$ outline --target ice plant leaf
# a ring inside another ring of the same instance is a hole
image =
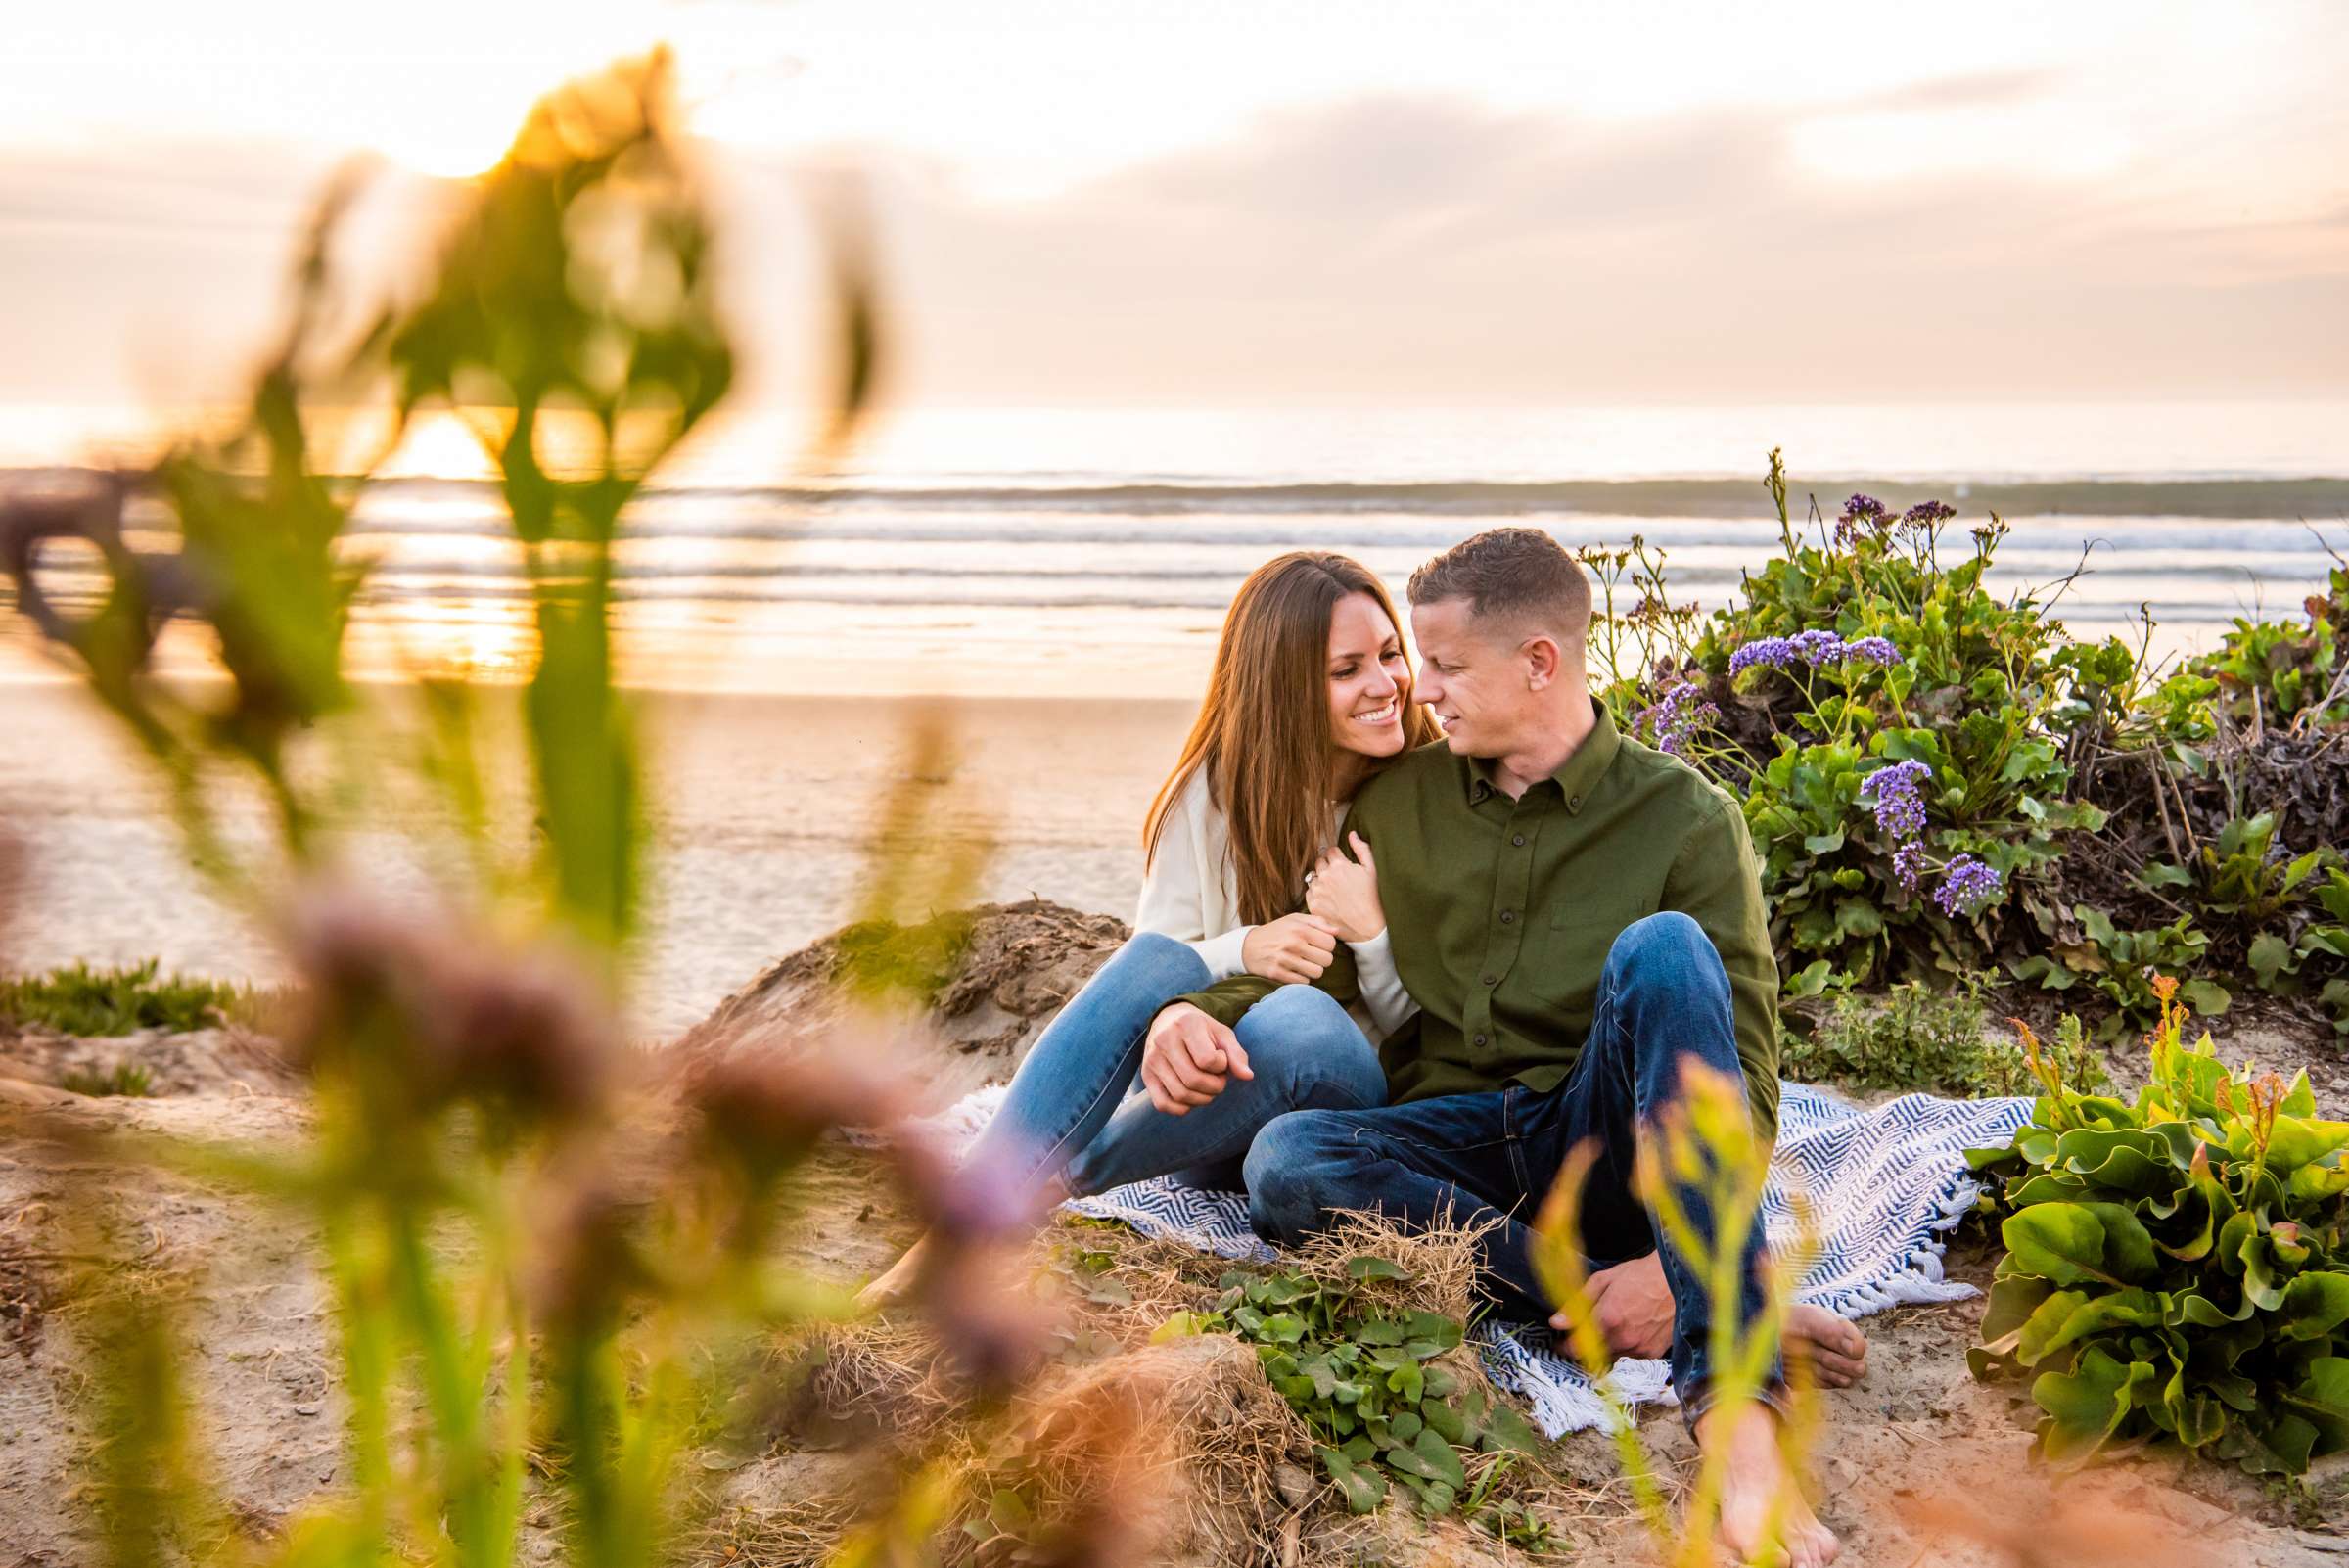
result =
[[[2001,1231],[2006,1246],[2026,1269],[2061,1285],[2076,1285],[2094,1281],[2114,1287],[2150,1278],[2157,1270],[2153,1242],[2142,1223],[2123,1207],[2100,1203],[2045,1203],[2032,1206],[2006,1221]]]

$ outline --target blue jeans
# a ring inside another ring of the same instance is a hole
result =
[[[1634,1188],[1635,1147],[1677,1094],[1681,1061],[1692,1057],[1742,1085],[1727,976],[1712,944],[1693,919],[1671,911],[1635,922],[1615,940],[1603,969],[1588,1042],[1565,1082],[1546,1093],[1518,1085],[1364,1111],[1317,1110],[1283,1116],[1261,1132],[1245,1162],[1253,1223],[1267,1239],[1290,1245],[1315,1230],[1331,1210],[1380,1210],[1407,1224],[1498,1222],[1480,1242],[1482,1278],[1503,1316],[1545,1320],[1552,1313],[1531,1266],[1531,1220],[1572,1149],[1589,1139],[1598,1151],[1582,1198],[1583,1250],[1592,1270],[1659,1252],[1677,1312],[1671,1360],[1674,1384],[1691,1422],[1711,1401],[1710,1332],[1714,1308],[1699,1272],[1654,1222]],[[1762,1307],[1759,1222],[1746,1232],[1738,1326],[1754,1321]],[[1698,1187],[1682,1184],[1675,1190],[1698,1234],[1711,1237],[1712,1219]]]
[[[1147,1029],[1166,1004],[1212,983],[1207,966],[1187,945],[1147,931],[1127,942],[1047,1026],[1018,1070],[997,1115],[973,1146],[968,1161],[1001,1162],[1033,1181],[1062,1176],[1072,1195],[1086,1195],[1149,1177],[1177,1174],[1195,1185],[1235,1188],[1241,1176],[1240,1161],[1264,1126],[1285,1112],[1311,1108],[1359,1109],[1384,1104],[1387,1084],[1375,1051],[1340,1003],[1311,986],[1283,985],[1248,1012],[1235,1031],[1255,1077],[1230,1077],[1215,1099],[1178,1117],[1158,1111],[1145,1096],[1127,1094],[1137,1076]]]

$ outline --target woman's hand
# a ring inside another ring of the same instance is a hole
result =
[[[1324,853],[1312,874],[1306,890],[1307,910],[1327,922],[1339,938],[1352,944],[1374,940],[1387,926],[1376,885],[1375,865],[1370,849],[1358,832],[1347,835],[1355,856],[1350,859],[1343,848],[1333,848]]]
[[[1337,934],[1329,922],[1313,913],[1293,913],[1252,928],[1243,943],[1242,955],[1247,972],[1281,983],[1310,984],[1324,972],[1334,956]]]

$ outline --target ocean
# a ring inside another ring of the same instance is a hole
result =
[[[1222,608],[1247,571],[1277,551],[1311,546],[1354,553],[1398,589],[1419,561],[1479,529],[1504,524],[1543,527],[1571,545],[1623,547],[1635,536],[1664,551],[1674,599],[1716,607],[1775,548],[1779,532],[1760,482],[1771,446],[1784,448],[1799,522],[1810,496],[1829,518],[1853,489],[1902,505],[1936,496],[1959,508],[1952,539],[1995,511],[2011,527],[1992,581],[2003,591],[2058,591],[2057,612],[2076,635],[2131,634],[2149,611],[2157,655],[2207,646],[2239,615],[2292,616],[2349,546],[2349,402],[1216,411],[1132,409],[927,410],[884,419],[846,469],[818,476],[804,470],[805,426],[782,414],[737,418],[699,436],[636,504],[620,558],[631,680],[661,689],[782,694],[1189,697],[1199,689]],[[351,642],[357,669],[375,676],[458,669],[496,679],[523,668],[529,591],[478,454],[447,425],[418,433],[364,497],[347,547],[370,564]],[[65,435],[134,428],[116,411],[0,410],[0,463],[17,469],[72,458]],[[0,674],[28,675],[41,667],[13,632]],[[178,668],[201,669],[204,649],[181,640],[169,652]],[[61,590],[95,585],[64,573]]]

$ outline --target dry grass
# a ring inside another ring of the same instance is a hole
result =
[[[1452,1519],[1422,1521],[1398,1504],[1367,1520],[1346,1514],[1313,1457],[1311,1433],[1267,1382],[1252,1348],[1220,1334],[1150,1345],[1150,1335],[1174,1314],[1211,1307],[1232,1263],[1122,1228],[1063,1220],[1037,1235],[1025,1260],[1036,1289],[1067,1326],[1066,1367],[1043,1374],[1010,1408],[975,1417],[963,1404],[928,1328],[905,1316],[834,1327],[796,1353],[823,1352],[810,1383],[810,1402],[822,1419],[865,1433],[873,1443],[872,1465],[900,1469],[943,1459],[963,1476],[973,1518],[997,1487],[1015,1489],[1034,1513],[1038,1533],[1115,1522],[1121,1560],[1272,1563],[1295,1568],[1346,1562],[1524,1562],[1526,1556]],[[1355,1288],[1375,1312],[1430,1311],[1464,1319],[1475,1310],[1475,1230],[1407,1234],[1373,1216],[1351,1215],[1280,1264],[1288,1271]],[[838,1539],[851,1514],[840,1499],[797,1495],[765,1514],[740,1513],[727,1538],[741,1561],[783,1564],[820,1560],[813,1545]],[[1565,1534],[1631,1516],[1630,1501],[1518,1459],[1510,1490],[1543,1507]],[[1002,1554],[951,1529],[940,1545],[949,1562],[994,1561]],[[1347,1262],[1367,1254],[1399,1265],[1406,1279],[1352,1282]],[[1446,1360],[1462,1378],[1485,1381],[1477,1357],[1465,1348]],[[1498,1457],[1476,1454],[1468,1464],[1479,1475]]]
[[[1479,1225],[1448,1225],[1407,1233],[1374,1213],[1338,1211],[1333,1224],[1289,1254],[1283,1265],[1297,1274],[1334,1284],[1350,1283],[1347,1267],[1354,1257],[1372,1256],[1397,1265],[1408,1277],[1392,1281],[1372,1280],[1357,1287],[1360,1298],[1378,1309],[1431,1311],[1466,1323],[1481,1303],[1476,1283],[1478,1242],[1500,1224],[1497,1219]]]
[[[1017,1405],[988,1451],[972,1454],[975,1481],[1017,1485],[1045,1527],[1113,1518],[1127,1543],[1152,1556],[1262,1562],[1275,1549],[1281,1525],[1293,1509],[1282,1494],[1281,1471],[1310,1456],[1306,1430],[1264,1377],[1253,1350],[1224,1336],[1206,1336],[1128,1351],[1045,1379]]]

